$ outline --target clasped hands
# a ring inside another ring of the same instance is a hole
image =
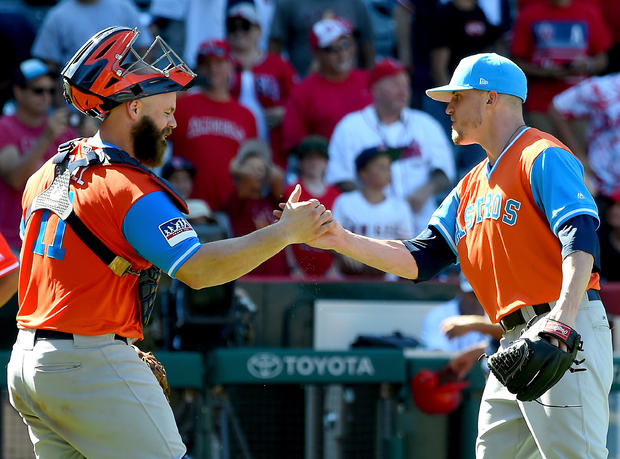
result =
[[[338,230],[343,228],[333,218],[331,211],[328,209],[316,199],[311,199],[307,201],[299,201],[301,193],[301,187],[298,183],[289,197],[286,203],[279,203],[280,210],[274,210],[274,215],[278,220],[278,225],[281,225],[288,243],[292,244],[299,243],[304,243],[317,248],[326,249],[332,248],[334,239]]]

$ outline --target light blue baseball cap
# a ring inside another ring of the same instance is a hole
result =
[[[27,82],[44,75],[48,75],[52,76],[53,72],[49,68],[44,62],[40,60],[35,58],[31,58],[21,62],[19,66],[19,70],[24,81]]]
[[[495,90],[499,93],[512,95],[518,97],[525,103],[527,92],[527,80],[523,71],[513,62],[509,59],[494,53],[482,53],[463,58],[456,68],[449,84],[426,90],[426,95],[435,100],[443,102],[449,102],[452,96],[452,92],[476,89],[487,91]]]

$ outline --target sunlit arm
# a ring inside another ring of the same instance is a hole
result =
[[[271,225],[241,237],[215,241],[206,243],[185,262],[176,272],[175,277],[195,289],[203,288],[222,284],[236,279],[252,270],[284,248],[288,243],[280,232],[279,222]]]
[[[353,233],[347,230],[343,230],[338,240],[338,244],[334,249],[338,252],[373,267],[386,272],[392,273],[403,278],[414,279],[418,278],[418,267],[415,260],[409,251],[401,241],[395,240],[381,240],[370,238]]]

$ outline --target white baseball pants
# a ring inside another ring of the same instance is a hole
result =
[[[160,387],[151,371],[138,357],[134,349],[110,335],[91,336],[75,335],[73,340],[40,339],[35,342],[34,330],[20,330],[7,368],[10,402],[17,409],[27,425],[36,457],[47,459],[71,459],[75,458],[104,459],[132,458],[139,459],[179,459],[186,453],[178,431],[172,411]]]

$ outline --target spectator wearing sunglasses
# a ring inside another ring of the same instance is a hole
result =
[[[257,121],[259,137],[271,144],[274,164],[286,169],[287,158],[282,143],[282,122],[285,110],[284,105],[295,83],[295,72],[291,65],[277,54],[262,51],[259,45],[262,34],[262,30],[256,8],[252,3],[243,2],[235,5],[228,10],[226,23],[227,37],[233,57],[236,61],[236,74],[234,86],[232,90],[233,96],[238,98],[239,102],[252,111]]]
[[[21,211],[21,197],[26,181],[44,162],[55,154],[59,145],[78,136],[69,123],[70,112],[67,107],[58,108],[50,114],[53,100],[57,87],[57,78],[40,59],[27,59],[20,64],[14,76],[13,91],[15,103],[15,114],[5,115],[0,118],[0,229],[12,250],[17,253],[21,247],[21,241],[19,237],[19,226]]]
[[[355,45],[350,24],[342,18],[324,18],[313,25],[310,36],[310,43],[317,66],[316,70],[304,79],[294,88],[286,105],[283,124],[284,146],[287,152],[297,147],[303,138],[312,134],[320,135],[329,139],[338,121],[347,114],[360,109],[371,103],[372,99],[367,86],[367,71],[354,68]]]

